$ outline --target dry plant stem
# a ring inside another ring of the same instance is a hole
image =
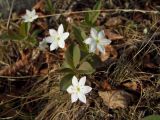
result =
[[[15,0],[12,0],[12,2],[9,15],[7,23],[7,30],[9,30],[9,26],[10,22],[13,9],[14,3]]]
[[[90,10],[82,11],[68,12],[54,14],[46,15],[37,17],[40,18],[45,18],[55,16],[65,15],[78,14],[84,13],[97,12],[139,12],[145,14],[149,13],[156,14],[160,14],[160,12],[159,11],[149,10],[151,11],[147,10],[133,9],[106,9],[102,10],[103,9],[99,10]],[[23,18],[16,18],[18,19],[13,19],[16,20],[20,20]]]
[[[155,35],[155,34],[160,28],[158,27],[156,31],[155,31],[151,37],[143,47],[138,51],[136,55],[135,54],[133,58],[134,60],[136,56],[147,46]]]

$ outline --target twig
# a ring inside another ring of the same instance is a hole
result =
[[[64,15],[68,15],[73,14],[71,15],[76,14],[86,13],[95,12],[139,12],[145,14],[151,13],[154,14],[160,14],[160,12],[155,10],[147,10],[133,9],[104,9],[102,10],[92,10],[80,11],[76,11],[72,12],[70,11],[71,12],[58,13],[47,15],[37,17],[40,18],[44,18],[56,16]],[[23,18],[16,18],[18,19],[13,19],[16,20],[20,20]]]
[[[7,23],[7,30],[9,30],[9,26],[10,22],[13,9],[14,3],[15,0],[12,0],[12,2],[9,15]]]

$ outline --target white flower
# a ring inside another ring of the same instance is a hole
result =
[[[78,83],[78,79],[74,76],[73,75],[72,81],[72,85],[67,88],[67,92],[71,94],[71,99],[72,103],[77,101],[79,99],[81,102],[86,103],[86,98],[85,94],[89,93],[92,89],[91,87],[87,86],[85,86],[86,78],[85,76],[81,78],[79,82]]]
[[[31,10],[33,11],[26,10],[26,14],[23,16],[22,17],[24,20],[24,22],[32,22],[39,17],[38,16],[36,13],[35,9]]]
[[[84,42],[89,45],[89,52],[93,52],[93,54],[96,50],[97,48],[101,53],[105,53],[105,46],[111,43],[111,40],[105,38],[105,34],[103,30],[99,32],[95,31],[97,30],[93,28],[91,28],[90,33],[90,37],[85,40]]]
[[[40,42],[39,43],[39,49],[42,50],[46,50],[44,49],[48,47],[47,43],[45,39],[44,39]]]
[[[63,48],[65,47],[65,40],[68,38],[69,34],[68,32],[64,32],[64,29],[62,23],[58,28],[57,32],[55,29],[49,29],[49,32],[50,36],[45,38],[45,40],[49,43],[51,43],[50,47],[50,51],[57,49],[58,47]]]

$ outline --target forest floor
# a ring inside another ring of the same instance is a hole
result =
[[[0,22],[0,120],[86,120],[141,120],[150,115],[160,115],[160,11],[160,2],[157,0],[153,1],[111,0],[107,1],[103,0],[99,2],[95,0],[76,0],[78,1],[70,0],[55,2],[40,0],[31,8],[34,8],[39,16],[37,20],[33,22],[29,31],[25,30],[28,29],[21,18],[25,14],[25,10],[14,12],[14,5],[10,10],[9,18],[3,18],[3,14],[1,15]],[[63,62],[65,58],[65,53],[67,48],[63,49],[59,49],[52,51],[48,49],[42,51],[39,48],[39,42],[49,35],[48,31],[52,28],[57,30],[58,26],[62,23],[65,27],[65,31],[69,31],[70,35],[66,43],[66,48],[72,43],[80,44],[78,39],[83,40],[83,34],[89,34],[91,28],[96,28],[99,30],[104,30],[106,38],[112,40],[111,44],[106,46],[105,55],[96,54],[97,60],[92,60],[98,64],[92,68],[95,70],[91,74],[83,73],[83,75],[87,76],[87,84],[92,87],[92,91],[87,96],[87,102],[86,104],[79,102],[71,103],[70,95],[66,91],[61,89],[61,83],[68,71],[60,71]],[[152,116],[156,118],[146,119],[147,120],[159,120],[159,116]]]

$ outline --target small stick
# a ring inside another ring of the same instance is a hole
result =
[[[13,9],[14,3],[15,0],[12,0],[12,2],[9,15],[7,23],[7,30],[9,30],[9,26],[10,22]]]
[[[102,9],[104,10],[100,9],[102,10],[90,10],[82,11],[78,11],[70,12],[72,11],[62,13],[58,13],[47,15],[37,17],[40,18],[45,18],[50,17],[63,15],[78,14],[84,13],[97,12],[139,12],[145,14],[149,13],[156,14],[160,14],[160,12],[155,10],[147,10],[133,9]],[[16,18],[18,19],[13,19],[16,20],[20,20],[23,18]],[[63,9],[62,11],[64,11]]]

